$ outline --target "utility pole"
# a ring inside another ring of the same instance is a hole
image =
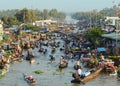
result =
[[[90,30],[91,28],[91,22],[92,24],[91,17],[91,10],[90,13]]]
[[[24,27],[24,31],[25,29],[25,21],[26,23],[25,18],[25,8],[24,11],[23,17]]]

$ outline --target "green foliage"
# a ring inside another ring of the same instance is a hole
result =
[[[43,12],[43,19],[45,20],[50,18],[49,13],[50,12],[46,9],[44,9]]]
[[[37,65],[41,64],[39,63],[41,62],[37,62]]]
[[[9,27],[13,25],[17,25],[20,24],[20,23],[15,16],[10,16],[12,17],[7,16],[3,16],[2,19],[4,26],[5,27]]]
[[[61,70],[60,69],[56,69],[57,72],[61,72]]]
[[[79,20],[82,20],[80,21],[88,23],[89,22],[94,23],[99,21],[99,20],[104,18],[104,15],[99,12],[92,10],[94,11],[86,12],[77,12],[72,15],[72,18]]]
[[[99,11],[95,10],[92,10],[88,12],[77,12],[72,15],[72,18],[79,20],[86,21],[87,23],[90,22],[92,23],[100,21],[100,19],[104,19],[105,16],[116,16],[116,13],[120,18],[120,11],[118,14],[118,12],[120,9],[118,6],[112,6],[114,7],[106,8],[105,8]]]
[[[57,28],[58,25],[56,24],[52,24],[48,25],[50,28]]]
[[[27,23],[31,23],[35,21],[35,14],[33,10],[29,10],[25,8],[23,10],[19,10],[15,15],[16,18],[21,22]]]
[[[58,68],[58,70],[57,68],[55,72],[53,72],[53,75],[57,75],[61,74],[64,75],[64,72],[60,71],[62,70]]]
[[[0,75],[0,79],[4,77],[6,75]]]
[[[116,16],[116,15],[118,11],[119,9],[120,11],[120,8],[118,6],[114,6],[110,8],[105,8],[100,11],[100,13],[106,16]]]
[[[44,73],[44,72],[40,70],[37,70],[33,72],[36,74],[40,74]]]
[[[103,33],[104,33],[102,29],[98,27],[96,28],[92,28],[88,33],[87,31],[86,37],[90,39],[91,37],[93,39],[100,38]]]
[[[41,29],[37,26],[34,26],[29,24],[24,26],[23,26],[26,30],[39,31]]]
[[[96,28],[89,29],[91,30],[89,31],[85,34],[85,36],[87,39],[92,41],[92,44],[93,42],[95,47],[96,47],[100,46],[101,40],[100,39],[102,34],[104,33],[101,28],[98,27]]]
[[[5,27],[9,27],[13,25],[20,25],[22,23],[32,23],[37,20],[43,20],[44,18],[44,20],[52,18],[57,20],[59,17],[59,20],[64,20],[66,16],[67,15],[63,12],[59,12],[55,9],[50,10],[46,9],[45,9],[42,11],[35,9],[37,10],[33,10],[25,8],[21,10],[15,10],[17,9],[14,10],[0,11],[0,17],[4,23],[3,27],[4,26]],[[34,30],[39,30],[35,28],[37,27],[34,28],[33,26]]]
[[[49,15],[52,17],[57,18],[57,13],[59,12],[55,9],[53,9],[49,11]]]
[[[13,17],[9,17],[8,20],[8,22],[10,26],[15,25],[21,24],[20,23],[14,15]]]

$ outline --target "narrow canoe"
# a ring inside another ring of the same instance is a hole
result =
[[[59,65],[59,68],[66,68],[68,66],[68,62],[66,62],[64,63]]]
[[[36,84],[36,82],[34,78],[33,81],[31,81],[29,80],[27,75],[23,74],[25,80],[30,84]]]
[[[35,61],[35,59],[33,58],[30,59],[30,64],[33,64]]]
[[[100,68],[93,73],[87,76],[83,79],[75,79],[71,80],[71,83],[79,83],[77,84],[85,83],[97,77],[102,70],[102,68]]]

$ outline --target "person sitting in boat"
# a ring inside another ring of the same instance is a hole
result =
[[[52,55],[48,55],[50,56],[50,60],[52,64],[55,60],[55,57]]]
[[[28,80],[32,82],[34,79],[31,74],[28,78]]]
[[[86,76],[82,74],[82,70],[81,66],[78,66],[77,73],[76,73],[79,77],[80,75],[81,80],[82,79]]]
[[[55,52],[56,48],[54,46],[52,49],[52,53]]]
[[[60,64],[64,64],[67,63],[67,60],[64,59],[64,56],[61,56],[60,59]]]
[[[104,61],[105,59],[104,55],[102,54],[101,53],[100,60],[100,61]]]
[[[15,56],[18,57],[19,55],[19,51],[17,50],[15,50]]]
[[[47,53],[47,49],[44,49],[43,52],[43,54],[46,54]]]

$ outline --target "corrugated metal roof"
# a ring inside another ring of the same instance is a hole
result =
[[[114,33],[104,34],[103,33],[102,37],[113,39],[115,39],[120,40],[120,33],[118,33],[112,32]]]

